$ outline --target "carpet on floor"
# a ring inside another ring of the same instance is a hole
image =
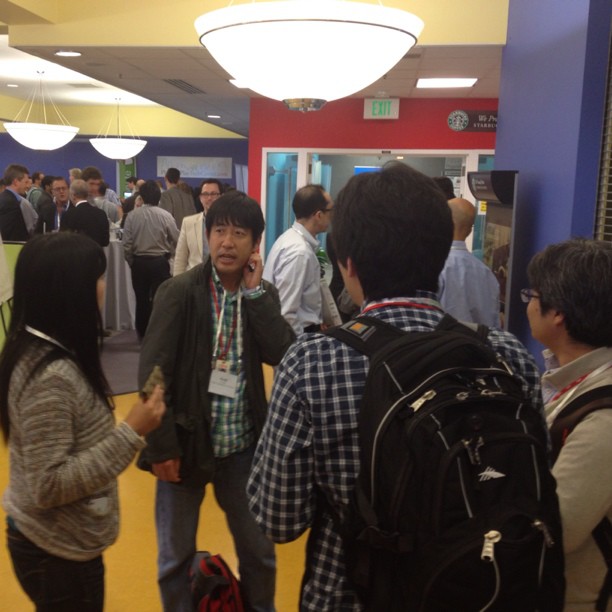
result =
[[[136,392],[138,388],[137,381],[137,374],[140,351],[140,344],[135,330],[125,330],[104,339],[101,357],[102,367],[110,386],[113,395],[118,395]]]

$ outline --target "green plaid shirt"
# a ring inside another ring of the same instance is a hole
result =
[[[213,265],[212,270],[212,284],[215,290],[210,292],[212,319],[213,342],[216,341],[218,325],[221,324],[221,332],[219,346],[217,350],[217,359],[222,358],[228,362],[230,373],[239,375],[234,399],[212,393],[211,411],[212,415],[211,432],[215,457],[225,457],[231,454],[245,450],[255,442],[254,422],[245,396],[246,378],[245,370],[241,363],[241,357],[238,353],[238,334],[243,332],[239,327],[242,323],[237,321],[238,301],[243,296],[240,289],[233,294],[227,293],[225,300],[225,310],[223,308],[224,290]],[[223,310],[223,318],[219,324],[218,318]],[[244,310],[240,316],[244,317]]]

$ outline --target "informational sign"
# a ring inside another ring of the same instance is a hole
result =
[[[497,111],[492,111],[454,110],[449,115],[447,119],[448,126],[451,130],[459,132],[463,131],[468,132],[495,132],[497,127]]]
[[[174,167],[180,171],[182,178],[197,178],[201,179],[205,178],[228,179],[232,178],[232,157],[197,157],[157,156],[157,176],[162,177],[164,176],[168,168]]]
[[[399,118],[399,98],[390,98],[386,99],[380,98],[366,98],[364,101],[364,119],[386,120]]]

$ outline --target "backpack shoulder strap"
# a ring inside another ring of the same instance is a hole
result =
[[[594,529],[592,533],[594,539],[604,557],[608,570],[603,585],[596,603],[595,610],[602,611],[606,610],[609,599],[612,594],[612,522],[605,516]]]
[[[323,332],[327,335],[338,339],[361,353],[370,357],[379,350],[386,346],[390,341],[394,340],[407,333],[400,329],[390,324],[373,317],[362,316],[351,320],[340,326],[334,327]]]
[[[556,460],[564,444],[566,439],[580,421],[592,412],[602,409],[608,408],[612,408],[612,385],[605,385],[607,386],[598,387],[581,395],[569,403],[559,414],[554,421],[550,428],[550,433],[552,448],[551,458],[553,462]]]
[[[446,312],[436,327],[436,329],[441,331],[448,330],[466,334],[468,330],[477,336],[481,341],[486,343],[488,335],[490,330],[486,325],[457,320],[453,316]]]

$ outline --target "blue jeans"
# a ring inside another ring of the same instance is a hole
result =
[[[9,525],[7,529],[7,543],[16,576],[22,588],[35,605],[37,612],[102,612],[104,605],[104,567],[101,555],[89,561],[71,561],[52,555],[35,545],[16,529]]]
[[[247,450],[216,460],[214,477],[212,482],[217,502],[225,514],[232,535],[239,564],[240,579],[247,609],[257,612],[274,612],[274,598],[276,567],[274,545],[263,533],[252,517],[248,508],[246,486],[254,451],[253,447]],[[204,497],[204,488],[188,487],[158,480],[156,495],[156,523],[158,543],[158,581],[165,612],[193,612],[188,579],[188,572],[196,550],[196,537],[200,507]]]

